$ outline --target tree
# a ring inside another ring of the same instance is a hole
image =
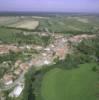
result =
[[[33,87],[32,89],[32,84],[34,81],[35,80],[34,75],[35,72],[34,69],[31,68],[27,74],[26,72],[25,79],[25,87],[23,91],[23,95],[22,98],[23,96],[22,100],[35,100],[34,89]]]

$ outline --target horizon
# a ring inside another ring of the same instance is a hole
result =
[[[37,12],[39,11],[35,12],[31,12],[21,11],[9,11],[11,12],[7,11],[3,11],[5,12],[0,12],[0,16],[46,16],[50,15],[48,16],[62,15],[66,16],[71,15],[75,15],[73,16],[77,15],[78,16],[83,15],[87,16],[91,15],[91,16],[95,15],[99,16],[99,13],[94,13],[96,12],[92,13],[94,12],[39,12],[41,11]]]

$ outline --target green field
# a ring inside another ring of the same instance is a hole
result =
[[[49,19],[42,19],[38,20],[40,21],[40,24],[38,28],[37,29],[37,30],[41,30],[45,31],[45,27],[46,28],[51,32],[58,32],[63,33],[80,32],[78,33],[83,32],[88,32],[92,33],[97,31],[99,28],[99,17],[95,16],[58,16],[54,17],[50,17]]]
[[[0,27],[2,27],[2,26],[7,28],[8,27],[11,25],[13,26],[13,24],[17,24],[19,22],[23,20],[23,21],[27,20],[31,21],[29,20],[36,20],[40,22],[40,24],[34,31],[42,32],[46,31],[47,28],[50,32],[68,33],[72,33],[75,34],[73,33],[78,34],[79,32],[79,34],[84,32],[89,33],[97,33],[95,32],[99,31],[99,16],[95,15],[89,15],[91,16],[85,15],[69,15],[63,16],[65,15],[61,16],[63,15],[57,15],[55,16],[48,16],[48,18],[44,17],[46,18],[42,17],[44,18],[34,18],[27,16],[27,17],[25,16],[24,18],[18,17],[19,18],[15,17],[11,18],[12,17],[7,17],[1,18],[0,23]],[[28,28],[24,29],[20,29],[20,27],[19,30],[31,31],[33,30],[26,29]],[[18,28],[14,28],[17,29],[18,29]]]
[[[0,42],[5,43],[12,43],[27,44],[34,44],[32,43],[39,45],[45,45],[49,44],[50,40],[49,42],[50,38],[49,36],[40,36],[37,34],[36,36],[35,34],[27,35],[21,34],[24,33],[20,30],[16,29],[12,29],[1,27],[0,28]]]
[[[64,70],[57,68],[54,69],[46,73],[42,82],[41,93],[43,100],[99,100],[99,97],[97,97],[97,94],[99,94],[99,88],[96,87],[96,85],[98,82],[98,73],[97,73],[93,71],[92,70],[93,66],[99,66],[95,64],[82,64],[84,65],[80,65],[80,68],[69,70]]]

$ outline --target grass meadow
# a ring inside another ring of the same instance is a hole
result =
[[[96,84],[98,84],[99,85],[98,83],[99,79],[98,73],[97,73],[93,71],[92,72],[92,67],[96,66],[96,64],[92,64],[92,63],[90,64],[86,64],[80,65],[80,68],[78,68],[70,70],[64,70],[57,68],[54,69],[46,73],[42,82],[42,85],[41,92],[43,100],[98,100],[97,98],[97,94],[99,91],[99,87],[98,89]]]

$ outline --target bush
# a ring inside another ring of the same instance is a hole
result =
[[[97,70],[97,69],[95,65],[92,69],[92,71],[96,72]]]

